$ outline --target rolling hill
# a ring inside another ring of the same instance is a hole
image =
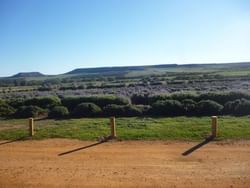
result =
[[[17,74],[16,74],[10,77],[13,78],[23,78],[38,77],[44,77],[45,75],[39,72],[21,72]]]

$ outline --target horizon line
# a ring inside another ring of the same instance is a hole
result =
[[[21,71],[11,75],[7,76],[0,76],[0,78],[7,78],[12,77],[18,74],[23,73],[39,73],[45,76],[53,76],[66,74],[75,70],[80,69],[90,69],[107,68],[125,67],[143,67],[141,66],[148,67],[153,66],[170,65],[175,65],[179,66],[186,65],[210,65],[227,64],[239,64],[250,63],[250,59],[249,61],[244,61],[236,62],[238,61],[232,62],[226,62],[204,63],[172,63],[154,64],[136,65],[129,65],[123,66],[125,65],[118,66],[120,65],[110,66],[105,66],[87,67],[82,67],[73,69],[64,73],[47,74],[40,71],[34,70],[36,71]]]

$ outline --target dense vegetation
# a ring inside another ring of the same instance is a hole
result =
[[[108,95],[106,96],[68,97],[41,97],[29,99],[24,99],[0,100],[0,117],[15,118],[41,117],[58,118],[64,118],[75,117],[79,118],[84,117],[100,117],[117,116],[121,117],[142,116],[165,116],[169,117],[174,116],[193,116],[228,115],[250,115],[250,96],[248,93],[236,92],[230,92],[226,93],[207,93],[199,94],[183,93],[164,95],[134,95],[130,98],[113,96]]]

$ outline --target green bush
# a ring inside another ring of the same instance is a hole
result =
[[[144,95],[140,94],[142,95],[135,94],[131,96],[131,100],[132,104],[136,104],[147,105],[149,104],[149,95],[145,94]]]
[[[158,101],[152,105],[151,111],[150,111],[152,115],[158,115],[163,116],[161,115],[174,116],[183,115],[183,113],[184,113],[182,104],[179,101],[175,100],[166,100],[162,101]]]
[[[46,110],[43,109],[37,106],[23,106],[19,107],[14,115],[15,117],[20,118],[38,117],[42,115],[45,115],[46,114]]]
[[[142,110],[139,108],[133,105],[125,105],[123,108],[125,118],[126,117],[138,116],[142,115]]]
[[[249,115],[250,113],[250,100],[242,99],[241,98],[241,102],[235,106],[235,114],[238,115]]]
[[[57,97],[38,97],[40,98],[35,98],[29,99],[24,101],[24,105],[27,106],[37,106],[41,108],[51,108],[55,106],[61,105],[61,100]]]
[[[174,100],[181,101],[187,99],[197,100],[197,99],[199,96],[195,94],[189,93],[173,93],[175,94],[170,94],[152,95],[153,96],[145,95],[133,95],[131,98],[132,103],[135,104],[151,105],[157,102],[158,101],[170,100]]]
[[[63,106],[65,106],[71,111],[78,105],[81,103],[93,103],[97,105],[102,108],[110,104],[125,105],[129,104],[129,102],[128,98],[123,97],[109,96],[91,96],[89,97],[71,97],[63,98],[62,101]]]
[[[160,100],[175,100],[182,101],[186,99],[192,99],[192,100],[197,102],[203,100],[211,100],[223,105],[229,101],[233,101],[237,99],[246,98],[244,99],[250,100],[250,95],[249,93],[239,92],[208,92],[210,93],[205,93],[198,95],[199,94],[187,93],[175,93],[171,94],[151,95],[153,96],[145,95],[133,95],[131,98],[132,103],[134,104],[138,104],[151,105],[156,102]]]
[[[185,100],[190,99],[194,101],[195,100],[197,100],[198,96],[198,95],[191,93],[175,93],[171,95],[171,99],[174,100],[181,101]]]
[[[197,103],[193,100],[191,99],[186,99],[182,101],[183,108],[185,115],[192,116],[196,115],[197,111],[197,105],[196,107]]]
[[[103,114],[106,116],[122,116],[124,114],[123,110],[123,106],[114,104],[110,104],[106,106],[103,108]]]
[[[12,99],[9,101],[6,102],[11,106],[16,109],[20,107],[20,106],[24,106],[24,99],[23,99],[17,98],[19,99]]]
[[[102,111],[100,107],[93,103],[82,103],[78,105],[77,105],[73,111],[72,114],[75,117],[95,117],[101,115]]]
[[[127,117],[138,116],[142,115],[142,110],[135,106],[131,105],[121,105],[112,104],[105,106],[103,109],[104,115],[107,116]]]
[[[203,100],[197,103],[197,109],[196,107],[197,113],[197,115],[216,115],[220,114],[223,108],[223,106],[216,102],[211,100]]]
[[[13,115],[15,111],[15,109],[3,101],[0,100],[0,117],[7,117]]]
[[[225,105],[227,102],[232,101],[243,98],[250,100],[250,95],[248,93],[240,92],[229,92],[223,93],[225,92],[221,92],[219,93],[207,93],[201,94],[198,98],[198,100],[211,100],[217,102],[217,103]]]
[[[52,108],[49,112],[48,117],[51,118],[63,118],[68,116],[69,114],[69,112],[67,108],[63,106],[56,106]]]
[[[151,105],[152,105],[157,102],[160,101],[172,100],[171,95],[167,94],[163,94],[165,95],[154,95],[149,97],[148,100],[148,104]]]
[[[236,100],[227,102],[225,105],[224,112],[225,114],[236,115],[250,115],[250,100],[244,99],[238,99]]]
[[[223,114],[234,115],[235,115],[236,106],[238,106],[241,102],[241,100],[239,99],[233,101],[229,101],[224,105]]]
[[[149,105],[135,105],[135,107],[139,110],[141,115],[146,115],[146,116],[150,115],[151,106]]]

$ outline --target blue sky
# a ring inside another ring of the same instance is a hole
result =
[[[250,60],[250,1],[246,0],[0,0],[0,59],[1,67],[0,76],[8,76],[18,72],[37,71],[47,74],[54,74],[63,73],[76,68],[89,67],[137,65],[162,64],[176,63],[180,64],[195,63],[245,62]]]

